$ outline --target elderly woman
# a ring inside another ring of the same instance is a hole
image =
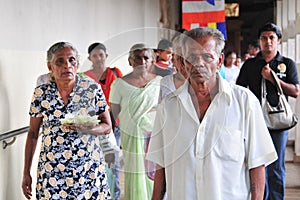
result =
[[[32,99],[30,109],[30,124],[25,149],[25,158],[22,187],[25,198],[30,199],[32,195],[32,181],[30,170],[34,153],[39,135],[40,128],[42,125],[42,141],[39,158],[37,174],[36,199],[110,199],[110,194],[106,176],[103,155],[100,148],[98,135],[110,133],[111,127],[111,122],[109,113],[106,108],[106,101],[100,86],[89,79],[82,78],[76,74],[79,65],[78,58],[78,52],[70,43],[64,42],[59,42],[50,47],[47,53],[47,64],[52,77],[51,81],[36,87]]]
[[[121,133],[121,144],[123,151],[124,158],[125,182],[125,200],[150,200],[151,198],[153,187],[153,171],[147,168],[149,163],[144,159],[147,146],[152,129],[152,125],[154,121],[155,111],[158,101],[160,82],[161,77],[152,73],[153,69],[153,63],[155,60],[155,56],[153,50],[148,48],[143,44],[136,44],[131,47],[128,60],[133,69],[132,72],[114,81],[111,87],[110,100],[112,112],[114,117],[119,116]]]

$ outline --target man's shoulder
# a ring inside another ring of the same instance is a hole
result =
[[[236,97],[237,99],[241,98],[246,99],[244,98],[249,99],[257,99],[255,95],[247,88],[236,84],[232,84],[231,86],[232,90],[232,95]]]
[[[256,64],[256,63],[261,61],[262,59],[263,58],[256,56],[258,57],[253,57],[246,60],[243,64],[243,66],[246,65],[251,65]]]
[[[260,71],[265,64],[265,61],[260,57],[253,57],[255,58],[250,58],[245,61],[242,66],[240,70],[241,72],[242,73],[251,74],[255,73],[260,72]]]
[[[288,57],[283,56],[279,54],[277,57],[277,60],[280,62],[287,64],[295,64],[294,60]]]

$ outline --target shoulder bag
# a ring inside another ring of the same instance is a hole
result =
[[[293,127],[297,124],[298,120],[298,118],[293,112],[286,98],[280,85],[280,83],[279,79],[273,70],[271,73],[275,80],[279,98],[279,102],[277,106],[273,106],[269,104],[266,97],[267,95],[266,86],[266,82],[264,78],[262,78],[261,91],[262,93],[261,98],[261,104],[264,117],[267,126],[269,130],[287,130]]]

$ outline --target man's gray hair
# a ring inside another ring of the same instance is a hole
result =
[[[223,35],[218,29],[206,27],[202,27],[200,28],[196,28],[185,32],[185,36],[183,39],[183,50],[185,53],[185,44],[189,38],[195,40],[199,38],[207,37],[208,36],[213,37],[216,42],[216,50],[218,54],[221,54],[225,46],[225,40]]]
[[[67,48],[71,48],[75,53],[76,55],[76,59],[79,60],[79,54],[77,50],[71,43],[67,42],[58,42],[54,44],[53,44],[49,49],[47,52],[47,62],[51,62],[53,58],[55,53],[60,50],[67,47]]]

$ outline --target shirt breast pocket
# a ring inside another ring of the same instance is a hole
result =
[[[215,147],[215,152],[220,159],[230,161],[239,162],[243,161],[244,153],[244,141],[242,133],[240,130],[228,128],[224,128],[221,135],[220,135]]]

